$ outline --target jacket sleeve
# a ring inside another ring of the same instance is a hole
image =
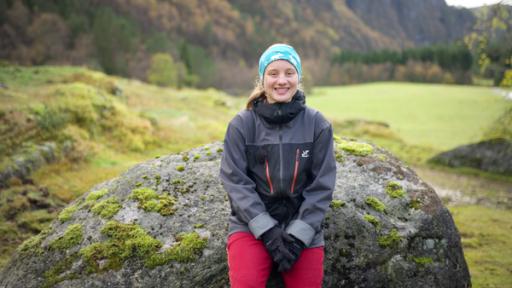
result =
[[[265,232],[277,224],[276,220],[272,218],[266,210],[265,206],[255,189],[256,186],[253,180],[248,177],[247,172],[247,159],[245,151],[245,140],[241,129],[237,123],[239,119],[235,118],[229,125],[226,134],[224,142],[224,153],[221,161],[220,178],[228,195],[232,210],[237,218],[247,224],[253,235],[258,238]]]
[[[333,151],[333,134],[331,125],[327,123],[327,127],[324,127],[314,141],[313,154],[312,173],[313,179],[311,184],[304,189],[303,194],[304,200],[301,205],[297,217],[286,227],[286,232],[294,236],[302,241],[307,247],[312,242],[313,238],[317,232],[321,231],[321,225],[332,198],[336,177],[336,164]]]

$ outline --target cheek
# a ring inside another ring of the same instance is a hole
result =
[[[273,79],[269,78],[268,79],[264,79],[263,86],[264,90],[272,90],[274,82]]]

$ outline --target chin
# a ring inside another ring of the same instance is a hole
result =
[[[284,103],[289,102],[291,101],[292,97],[292,95],[285,95],[287,96],[283,96],[273,97],[276,102]]]

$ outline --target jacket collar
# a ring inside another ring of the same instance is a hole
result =
[[[280,125],[285,124],[289,122],[295,118],[301,111],[305,109],[305,96],[303,92],[298,89],[291,101],[287,103],[277,103],[271,104],[267,103],[264,97],[256,99],[253,103],[253,110],[269,124]]]

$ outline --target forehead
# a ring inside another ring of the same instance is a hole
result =
[[[295,69],[295,67],[289,62],[285,60],[277,60],[272,62],[268,65],[266,70],[275,70],[273,69],[282,70],[291,69]]]

